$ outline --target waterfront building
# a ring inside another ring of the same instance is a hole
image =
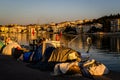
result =
[[[111,32],[119,32],[120,30],[120,18],[116,19],[112,19],[111,22]]]
[[[2,26],[0,28],[1,33],[2,32],[3,32],[7,33],[8,31],[8,27]]]

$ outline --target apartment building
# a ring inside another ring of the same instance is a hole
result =
[[[111,20],[111,32],[119,32],[120,30],[120,18],[116,19]]]

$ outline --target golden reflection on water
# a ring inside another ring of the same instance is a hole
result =
[[[114,36],[116,37],[112,36],[98,35],[94,35],[96,36],[93,36],[93,44],[94,48],[101,49],[105,50],[108,49],[108,51],[115,52],[120,52],[120,37],[118,36]],[[18,42],[19,44],[24,45],[28,45],[31,40],[36,39],[43,37],[50,40],[56,40],[56,38],[57,34],[50,34],[46,33],[42,34],[37,34],[37,33],[33,36],[29,33],[30,34],[25,33],[21,34],[23,33],[0,33],[0,36],[9,37],[10,37],[14,40]],[[61,39],[59,39],[61,42],[62,43],[67,47],[70,47],[76,50],[85,50],[87,48],[86,41],[87,35],[83,35],[81,34],[79,35],[63,35],[58,37]]]

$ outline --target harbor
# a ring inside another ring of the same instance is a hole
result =
[[[92,42],[92,46],[90,48],[89,53],[86,53],[88,45],[87,47],[87,45],[86,40],[88,35],[82,34],[78,34],[80,35],[72,35],[74,36],[68,35],[63,35],[60,37],[61,36],[57,36],[61,38],[59,40],[60,42],[63,46],[71,48],[79,52],[84,55],[85,53],[85,55],[89,55],[91,59],[92,58],[95,59],[107,65],[110,69],[115,71],[120,72],[120,68],[119,70],[120,64],[120,53],[119,55],[120,51],[120,37],[118,35],[114,36],[116,35],[112,35],[108,34],[110,35],[102,34],[92,35],[93,40]],[[29,36],[26,34],[20,34],[22,33],[16,34],[12,33],[10,34],[9,34],[13,40],[17,41],[20,45],[29,46],[29,44],[33,43],[32,40],[31,36]],[[58,34],[53,34],[45,33],[43,34],[39,34],[35,35],[35,37],[36,39],[42,37],[47,38],[45,39],[56,41],[56,35]],[[8,35],[3,33],[2,35],[1,33],[1,36]]]
[[[0,80],[119,80],[120,76],[120,18],[120,0],[100,0],[98,1],[94,0],[90,1],[86,0],[68,0],[70,1],[64,0],[23,0],[19,1],[15,0],[1,0],[0,5],[0,9],[1,13],[0,14]]]
[[[106,65],[111,72],[107,75],[101,77],[97,77],[98,79],[107,80],[119,80],[119,75],[120,71],[119,66],[120,68],[120,58],[119,49],[113,49],[120,43],[110,43],[112,44],[107,43],[108,41],[111,42],[115,41],[119,42],[119,36],[114,37],[110,36],[101,35],[93,36],[94,37],[94,41],[91,46],[88,54],[87,52],[86,54],[87,46],[86,40],[88,35],[81,34],[79,35],[73,35],[75,36],[67,35],[62,35],[60,39],[59,39],[64,46],[69,47],[79,52],[84,56],[85,55],[87,55],[91,58],[89,59],[94,59],[101,62],[102,63]],[[0,71],[6,73],[1,73],[1,80],[15,79],[22,80],[20,79],[24,80],[27,79],[31,80],[35,79],[54,80],[52,79],[59,80],[63,79],[66,80],[70,79],[75,80],[81,79],[84,80],[90,80],[88,79],[77,75],[77,76],[62,75],[64,76],[62,76],[54,77],[49,74],[52,72],[46,72],[34,69],[27,67],[27,63],[16,61],[13,57],[9,56],[6,56],[0,55],[1,62],[0,62],[2,66],[1,67]],[[27,36],[27,34],[17,34],[17,36],[15,35],[10,38],[16,39],[16,41],[20,44],[26,46],[24,45],[29,45],[30,41],[29,41],[31,37]],[[50,40],[56,40],[56,34],[38,34],[40,35],[35,38],[44,37]],[[103,44],[102,42],[104,36],[104,42],[106,42],[106,45],[101,45]],[[110,45],[113,44],[114,46],[109,47],[108,44]],[[9,77],[4,77],[6,75]],[[109,40],[113,40],[114,41],[109,41]],[[111,51],[111,49],[113,50],[115,51]],[[40,76],[38,75],[42,75],[42,77]],[[12,32],[11,34],[8,35],[12,35]],[[4,34],[0,35],[3,36]],[[30,77],[31,76],[33,77]]]

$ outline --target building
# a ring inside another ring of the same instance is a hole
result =
[[[116,19],[111,20],[111,32],[119,32],[120,30],[120,18]]]
[[[8,27],[2,26],[0,28],[1,33],[2,32],[3,32],[7,33],[8,31]]]

